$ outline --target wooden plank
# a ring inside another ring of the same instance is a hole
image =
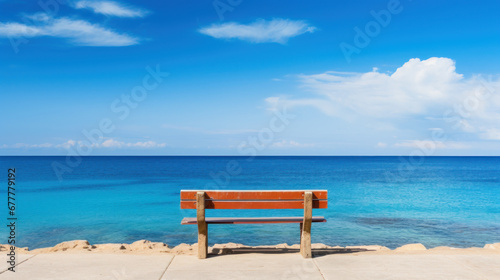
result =
[[[198,258],[205,259],[207,255],[208,243],[208,238],[207,234],[208,228],[205,219],[205,205],[204,192],[197,192],[197,200],[196,204],[197,214],[198,236]]]
[[[312,254],[311,253],[311,233],[312,211],[312,192],[306,192],[304,198],[304,217],[303,222],[301,242],[300,251],[304,258],[311,258]]]
[[[206,190],[205,193],[206,199],[225,200],[268,200],[297,199],[304,199],[304,190],[291,190],[253,191],[216,191]],[[192,190],[181,190],[181,200],[195,200],[198,191]],[[324,190],[312,190],[313,195],[313,199],[327,199],[328,191]]]
[[[205,200],[205,209],[300,209],[304,208],[304,202],[299,200],[295,201],[217,201]],[[328,200],[311,200],[312,204],[312,208],[327,208]],[[196,202],[188,201],[180,201],[181,209],[196,209]]]
[[[303,223],[303,217],[215,217],[211,218],[205,218],[205,222],[208,224],[247,224],[270,223]],[[197,218],[184,218],[181,222],[182,225],[197,225]],[[321,216],[312,216],[312,222],[326,222],[325,218]]]

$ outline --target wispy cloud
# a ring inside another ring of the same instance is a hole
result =
[[[291,140],[280,140],[282,141],[277,141],[272,143],[270,146],[270,147],[275,148],[301,148],[314,147],[317,145],[311,144],[305,144],[301,143]]]
[[[316,144],[302,143],[292,140],[283,140],[285,139],[281,140],[275,141],[266,145],[266,148],[269,148],[277,151],[278,150],[297,150],[305,148],[313,148],[318,146]],[[231,148],[239,148],[237,149],[246,148],[252,148],[256,147],[254,146],[249,143],[245,141],[245,142],[241,143],[236,146],[232,146]]]
[[[394,144],[394,147],[400,147],[420,149],[430,149],[429,146],[433,149],[465,149],[469,147],[469,146],[463,143],[457,142],[449,142],[425,140],[406,140],[408,141],[399,142]]]
[[[23,24],[14,22],[6,23],[1,23],[0,21],[0,36],[5,37],[27,37],[42,36],[40,28],[35,26],[30,26]]]
[[[491,129],[487,129],[480,135],[482,139],[489,140],[500,140],[500,129],[492,128]]]
[[[244,129],[226,130],[222,129],[218,130],[209,130],[191,127],[182,126],[178,126],[165,124],[163,128],[183,131],[197,133],[205,134],[218,135],[235,135],[242,134],[255,133],[259,131],[255,129]]]
[[[69,140],[63,143],[57,144],[50,143],[36,144],[17,143],[12,145],[8,145],[4,144],[0,146],[0,148],[5,149],[13,148],[14,149],[46,148],[57,148],[68,149],[76,147],[106,148],[112,149],[127,148],[149,149],[154,148],[163,148],[168,145],[165,143],[158,143],[154,141],[134,142],[128,142],[120,141],[113,139],[108,139],[100,143],[94,143],[90,145],[88,143],[81,141]]]
[[[243,24],[232,22],[231,23],[215,24],[200,29],[199,32],[219,39],[232,39],[234,38],[255,43],[262,43],[273,42],[282,44],[287,42],[288,39],[308,32],[311,33],[316,29],[303,21],[297,21],[286,19],[275,19],[267,21],[260,19],[250,24]]]
[[[376,146],[378,148],[386,148],[387,147],[387,143],[382,142],[378,142]]]
[[[128,143],[111,139],[107,139],[109,140],[106,140],[100,144],[94,144],[93,147],[104,148],[147,148],[145,149],[152,148],[163,148],[167,146],[167,144],[165,143],[158,143],[154,141],[137,142],[133,143]]]
[[[125,17],[141,17],[145,16],[148,12],[144,10],[134,7],[125,5],[117,2],[111,1],[79,1],[75,3],[75,8],[80,9],[89,9],[96,13],[102,14],[110,16]]]
[[[90,46],[126,46],[138,44],[139,42],[138,38],[133,37],[126,34],[120,34],[114,31],[101,26],[97,24],[93,24],[83,20],[78,20],[67,18],[62,18],[54,19],[46,17],[38,21],[38,25],[28,25],[14,22],[4,23],[0,23],[0,37],[9,37],[13,38],[18,37],[30,38],[35,37],[47,36],[63,38],[68,40],[75,45]]]
[[[20,149],[39,148],[49,148],[54,147],[54,145],[50,143],[36,144],[29,144],[21,143],[17,143],[15,144],[10,146],[5,144],[1,146],[0,147],[1,148],[11,148]]]

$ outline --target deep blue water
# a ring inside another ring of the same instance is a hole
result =
[[[84,157],[81,162],[67,169],[60,181],[53,169],[54,163],[66,166],[66,157],[0,157],[0,166],[5,178],[0,193],[4,205],[0,207],[5,222],[7,217],[7,168],[16,168],[17,245],[33,248],[52,246],[65,240],[85,239],[92,243],[129,243],[141,239],[164,242],[170,245],[197,242],[196,226],[180,225],[181,218],[195,215],[195,210],[181,210],[179,206],[179,190],[184,189],[327,189],[329,193],[329,208],[314,210],[312,214],[325,216],[329,222],[312,224],[312,241],[341,246],[371,244],[385,245],[392,248],[409,243],[420,242],[428,247],[443,246],[465,247],[482,246],[486,243],[500,242],[500,157],[431,157],[419,158],[397,157],[127,157]],[[279,225],[214,225],[209,227],[209,244],[231,242],[256,245],[299,242],[299,229],[297,224]],[[302,210],[207,210],[207,216],[260,216],[302,215]],[[237,173],[226,177],[228,164],[237,164]],[[7,229],[2,227],[0,234],[5,237],[0,243],[6,243]]]

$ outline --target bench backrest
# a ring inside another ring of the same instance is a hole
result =
[[[180,200],[181,209],[197,209],[197,192],[204,192],[205,200],[205,209],[304,209],[304,196],[305,192],[312,192],[312,208],[327,208],[327,190],[284,190],[262,191],[241,191],[233,190],[229,191],[213,190],[181,190]]]

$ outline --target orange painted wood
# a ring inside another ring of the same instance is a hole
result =
[[[249,224],[272,223],[303,223],[303,217],[247,217],[239,218],[231,217],[233,218],[219,217],[212,218],[205,218],[205,222],[208,224]],[[197,218],[184,218],[181,222],[182,225],[197,225]],[[326,222],[325,218],[321,216],[312,217],[312,222]]]
[[[304,201],[302,200],[291,201],[287,200],[283,201],[221,201],[205,200],[205,209],[304,209]],[[312,208],[327,208],[327,200],[312,200]],[[181,201],[181,209],[196,209],[196,201]]]
[[[206,199],[223,200],[268,200],[299,199],[303,200],[305,191],[297,190],[287,190],[265,191],[214,191],[206,190],[205,195]],[[181,190],[181,200],[195,200],[197,191],[195,190]],[[327,199],[328,192],[325,190],[311,190],[313,193],[313,199]]]

